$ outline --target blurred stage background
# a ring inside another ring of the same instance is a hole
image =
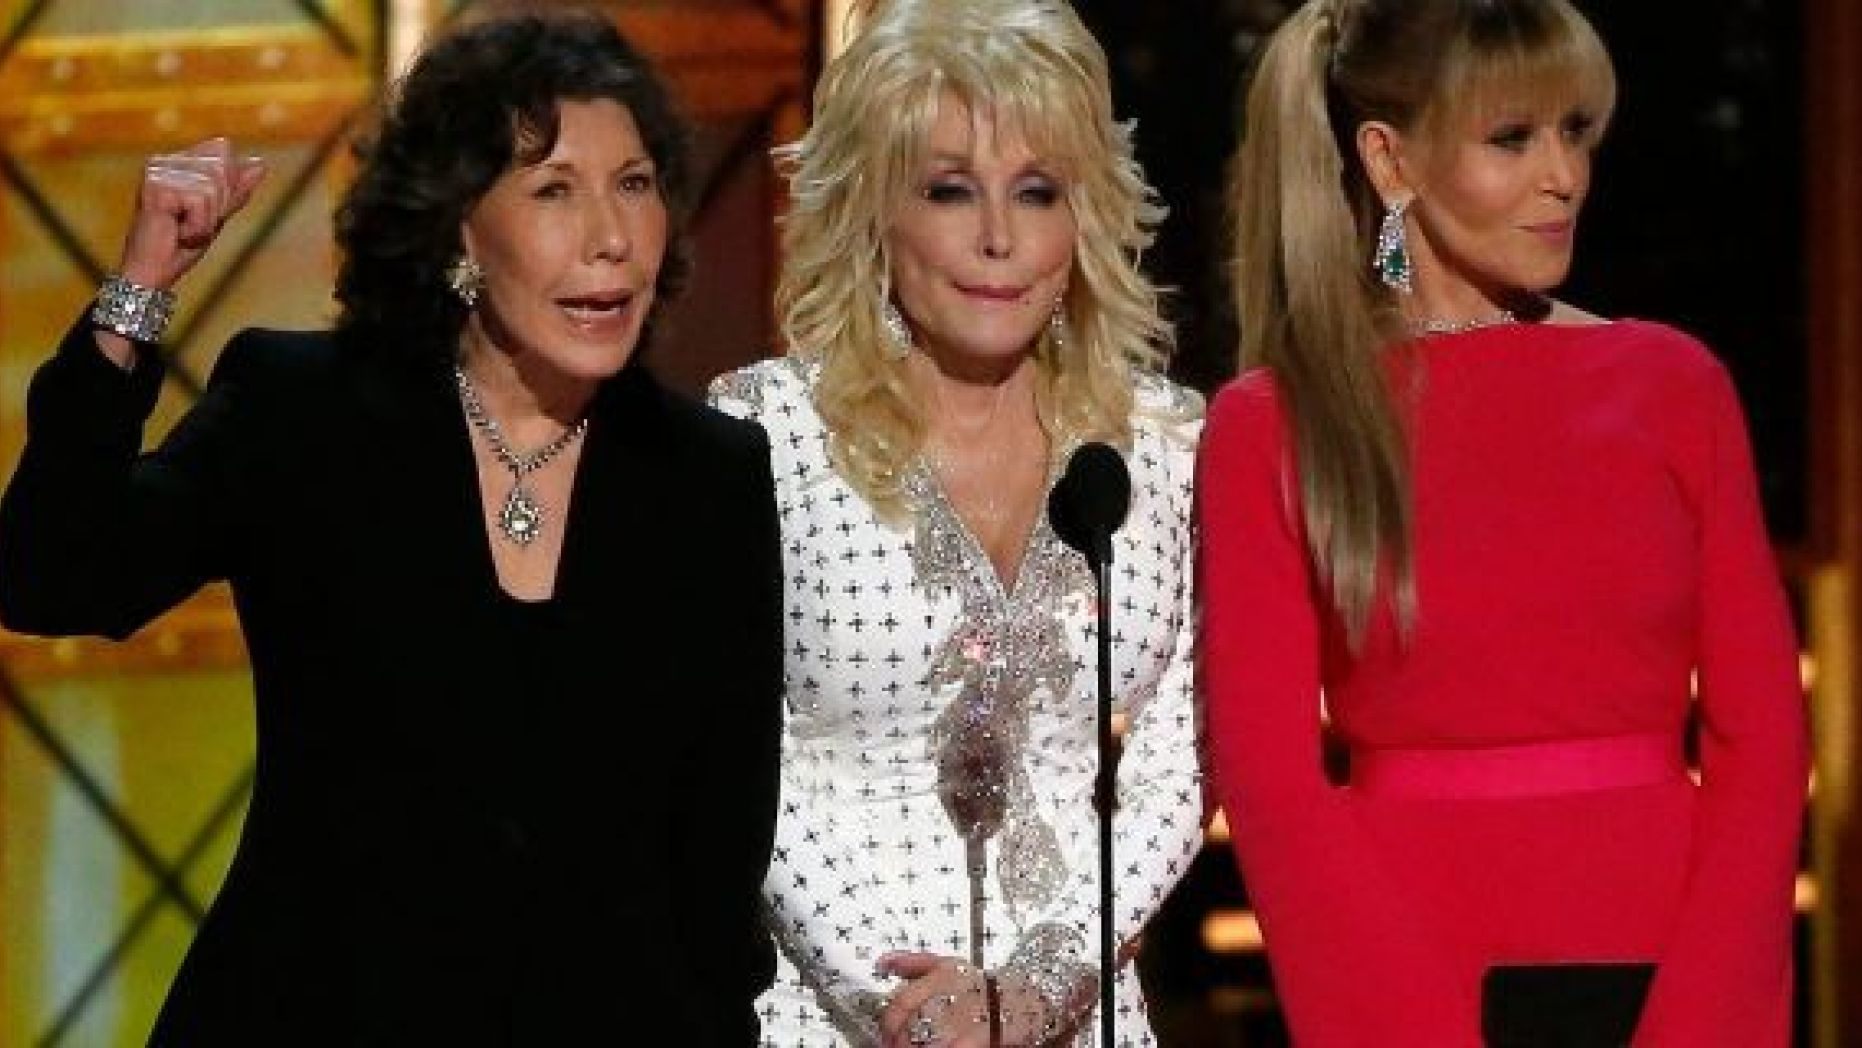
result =
[[[1579,0],[1613,48],[1624,87],[1618,120],[1603,151],[1568,298],[1599,313],[1667,319],[1705,337],[1732,367],[1753,421],[1769,520],[1799,619],[1819,760],[1800,887],[1801,1044],[1862,1046],[1862,828],[1855,816],[1862,748],[1857,577],[1862,564],[1862,5],[1850,0],[1700,0],[1684,6]],[[469,5],[438,0],[0,0],[0,469],[10,470],[22,440],[25,382],[114,262],[142,157],[220,132],[268,158],[274,171],[252,207],[186,285],[169,344],[174,366],[151,436],[156,438],[194,398],[224,338],[242,325],[319,326],[331,315],[329,211],[349,172],[347,146],[381,87],[425,31]],[[250,685],[226,593],[211,589],[124,645],[0,636],[0,1046],[138,1046],[235,845],[251,777]],[[652,363],[686,388],[773,349],[768,302],[781,188],[769,172],[768,148],[800,132],[814,72],[835,46],[847,0],[645,0],[601,4],[661,63],[698,127],[702,199],[696,226],[697,275]],[[1137,118],[1140,155],[1173,211],[1149,266],[1170,286],[1182,341],[1177,374],[1207,391],[1232,372],[1233,341],[1223,284],[1222,167],[1236,137],[1237,88],[1257,43],[1293,5],[1285,0],[1076,0],[1112,55],[1120,114]],[[1201,859],[1148,936],[1143,961],[1166,1046],[1268,1046],[1286,1043],[1244,893],[1218,841]]]

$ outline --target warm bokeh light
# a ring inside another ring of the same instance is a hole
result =
[[[1246,910],[1216,910],[1209,913],[1203,922],[1203,942],[1208,951],[1217,954],[1240,954],[1260,952],[1264,947],[1260,926],[1254,912]]]

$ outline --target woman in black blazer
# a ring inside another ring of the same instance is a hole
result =
[[[663,1028],[680,1044],[750,1045],[757,1036],[752,1003],[774,962],[754,909],[773,834],[780,680],[779,563],[768,454],[762,432],[666,392],[635,361],[643,330],[674,285],[686,176],[680,129],[652,72],[604,19],[562,15],[510,17],[461,28],[428,49],[399,90],[339,214],[341,316],[332,333],[243,332],[226,347],[201,400],[154,453],[137,453],[162,378],[155,342],[176,282],[263,175],[220,140],[149,163],[120,272],[33,380],[26,451],[0,507],[0,618],[24,632],[125,637],[211,579],[230,579],[250,651],[258,698],[258,780],[238,855],[159,1018],[152,1043],[194,1046],[622,1044]]]

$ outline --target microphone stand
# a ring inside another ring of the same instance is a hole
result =
[[[1124,522],[1130,507],[1131,480],[1123,458],[1116,449],[1102,442],[1088,442],[1074,449],[1062,477],[1049,494],[1049,515],[1058,536],[1087,560],[1096,584],[1098,772],[1093,797],[1099,820],[1099,880],[1100,930],[1099,1001],[1101,1048],[1113,1048],[1115,1044],[1114,986],[1117,962],[1114,946],[1114,858],[1113,817],[1117,806],[1116,757],[1112,727],[1112,611],[1111,568],[1113,557],[1113,535]]]
[[[1098,534],[1092,568],[1097,586],[1097,699],[1098,767],[1095,796],[1099,824],[1100,946],[1100,987],[1101,1047],[1111,1048],[1115,1045],[1114,982],[1116,967],[1114,944],[1114,867],[1113,814],[1117,803],[1116,762],[1112,724],[1111,582],[1112,540],[1110,532]]]

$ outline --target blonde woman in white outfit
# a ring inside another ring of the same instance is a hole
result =
[[[1201,402],[1156,374],[1170,335],[1136,259],[1161,215],[1131,154],[1129,129],[1113,121],[1104,55],[1064,0],[895,0],[871,6],[861,34],[822,76],[810,133],[782,153],[792,190],[778,303],[790,354],[719,378],[712,402],[766,426],[771,443],[785,555],[788,711],[777,849],[764,894],[783,965],[759,1009],[768,1046],[1096,1044],[1098,907],[1093,589],[1084,560],[1057,540],[1045,518],[1046,494],[1070,450],[1089,439],[1120,447],[1134,478],[1131,514],[1114,541],[1114,701],[1127,719],[1115,826],[1118,1043],[1152,1045],[1131,957],[1136,937],[1198,850],[1203,809],[1193,699],[1190,486]]]

